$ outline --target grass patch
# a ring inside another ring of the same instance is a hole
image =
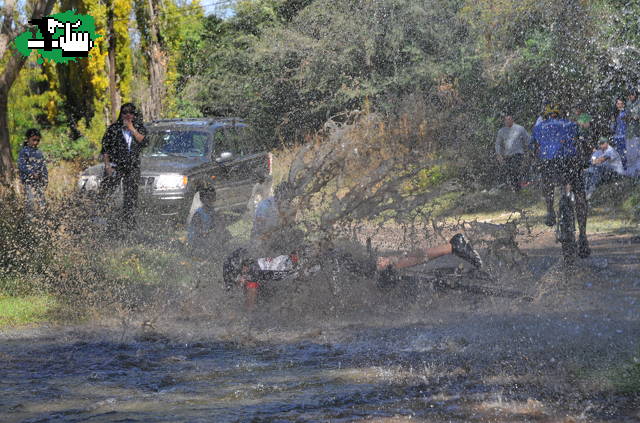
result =
[[[615,372],[614,379],[614,385],[619,392],[630,394],[636,394],[640,393],[640,362],[634,362],[626,365]]]
[[[58,305],[53,297],[48,295],[34,295],[32,296],[18,297],[0,296],[0,327],[9,326],[16,326],[32,324],[42,322],[48,320],[48,314]]]
[[[450,192],[439,196],[423,206],[423,211],[433,217],[445,220],[484,221],[496,223],[504,223],[510,219],[519,218],[519,211],[524,211],[533,227],[544,227],[543,220],[546,213],[546,207],[544,203],[542,193],[535,187],[527,187],[517,194],[507,189],[495,189],[473,192]],[[617,187],[607,192],[605,186],[599,196],[595,196],[590,203],[587,232],[592,233],[609,233],[634,231],[638,229],[637,213],[640,202],[637,189],[627,185],[628,190]],[[556,209],[558,200],[556,190]]]
[[[135,284],[154,285],[165,283],[170,283],[178,285],[188,284],[188,272],[185,273],[185,267],[189,266],[190,260],[179,252],[161,248],[155,248],[143,245],[132,245],[105,251],[101,262],[108,280],[120,280]]]

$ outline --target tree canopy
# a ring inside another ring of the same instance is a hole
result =
[[[56,144],[60,150],[82,138],[88,148],[72,148],[78,154],[95,154],[100,132],[113,117],[112,109],[126,100],[141,104],[148,118],[217,115],[245,117],[262,130],[261,142],[267,147],[298,142],[321,127],[331,116],[369,106],[392,117],[421,103],[450,111],[441,118],[455,123],[448,134],[482,147],[490,144],[498,115],[507,111],[528,127],[546,102],[558,102],[568,110],[579,106],[606,122],[613,98],[639,82],[639,2],[614,0],[552,2],[504,0],[489,2],[462,0],[244,0],[236,2],[231,16],[206,15],[199,2],[175,0],[113,0],[105,3],[92,0],[65,0],[56,4],[57,10],[75,8],[93,15],[101,38],[90,57],[64,66],[31,61],[10,92],[8,129],[14,152],[26,127],[41,126],[66,140]],[[107,54],[112,39],[114,54]],[[1,66],[12,52],[8,48]]]

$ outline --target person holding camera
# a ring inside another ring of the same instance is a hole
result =
[[[140,177],[140,154],[147,144],[146,136],[147,132],[143,124],[142,116],[131,102],[122,105],[118,119],[109,126],[102,139],[102,153],[104,165],[104,176],[100,190],[103,198],[111,194],[122,181],[123,195],[123,217],[125,224],[131,228],[136,227],[135,210],[137,206],[139,181]]]

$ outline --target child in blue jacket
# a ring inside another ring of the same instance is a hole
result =
[[[19,175],[23,186],[25,197],[25,207],[29,212],[33,211],[35,205],[43,209],[46,205],[44,192],[48,183],[48,172],[45,158],[42,152],[38,148],[41,138],[39,130],[31,128],[26,131],[26,139],[23,147],[20,151],[18,157],[18,165]]]

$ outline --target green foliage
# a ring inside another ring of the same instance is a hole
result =
[[[131,41],[129,35],[129,29],[131,24],[130,17],[132,9],[132,2],[129,0],[113,0],[113,9],[114,29],[116,40],[116,69],[118,90],[122,98],[122,103],[131,101],[131,83],[133,75],[133,69],[131,53]]]
[[[42,98],[32,92],[30,85],[39,83],[41,80],[34,58],[30,58],[23,70],[15,81],[9,96],[9,105],[8,116],[10,136],[12,150],[14,157],[17,157],[17,152],[21,149],[25,139],[25,133],[27,129],[37,126],[38,117],[43,111],[41,107],[43,102]]]
[[[625,187],[629,190],[625,192],[626,196],[622,205],[622,209],[631,216],[637,221],[640,221],[640,187],[635,185],[632,187]]]
[[[418,173],[415,180],[413,182],[415,189],[422,190],[428,189],[438,185],[445,181],[447,179],[446,174],[446,168],[440,165],[436,165],[429,168],[424,169],[419,172]]]
[[[43,139],[41,148],[48,160],[53,161],[63,160],[86,159],[91,158],[95,155],[97,148],[97,144],[84,135],[77,138],[73,139],[64,128],[54,128],[42,131]]]
[[[457,76],[449,64],[456,59],[464,35],[454,19],[457,9],[449,2],[434,0],[413,1],[403,0],[333,2],[326,0],[299,3],[295,16],[279,16],[283,9],[272,5],[278,2],[251,2],[241,3],[237,14],[229,20],[205,25],[207,32],[203,38],[203,50],[207,54],[191,67],[200,72],[186,84],[185,93],[207,113],[227,112],[247,116],[259,127],[264,128],[267,141],[274,145],[278,139],[295,140],[320,127],[330,116],[343,111],[362,107],[367,100],[377,107],[393,112],[399,99],[414,93],[430,93],[443,81],[455,80]]]
[[[142,85],[131,82],[149,80],[150,25],[148,8],[151,3],[160,29],[158,40],[166,60],[165,96],[162,100],[166,116],[235,115],[249,119],[262,132],[259,142],[267,148],[300,141],[319,128],[332,116],[369,105],[372,110],[398,116],[408,102],[425,103],[450,112],[442,116],[450,126],[441,143],[449,148],[437,152],[441,157],[456,162],[465,157],[480,159],[489,156],[501,112],[509,110],[520,124],[530,128],[545,102],[561,102],[568,110],[581,103],[595,118],[596,131],[606,130],[611,99],[629,85],[640,82],[638,16],[640,5],[637,1],[616,0],[561,2],[549,0],[499,0],[488,2],[465,0],[244,0],[238,2],[231,18],[205,17],[197,2],[113,0],[117,53],[118,87],[124,101],[149,102]],[[64,0],[60,10],[74,8],[95,18],[98,48],[90,59],[44,71],[44,80],[35,62],[29,65],[11,94],[11,129],[14,151],[20,146],[25,128],[36,126],[59,126],[66,121],[73,139],[82,134],[85,138],[73,142],[53,133],[57,140],[49,153],[55,157],[87,156],[98,144],[106,123],[104,110],[108,100],[106,65],[106,4],[97,0]],[[491,166],[477,159],[465,165],[470,176],[477,178],[491,174]],[[135,11],[137,35],[129,39],[131,10]]]

